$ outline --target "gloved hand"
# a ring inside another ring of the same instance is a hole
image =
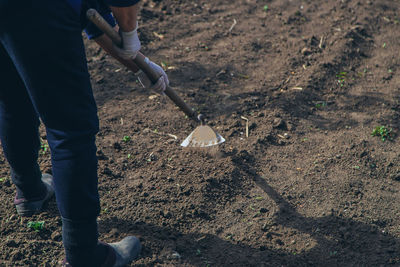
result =
[[[129,59],[134,59],[139,51],[141,47],[141,44],[137,34],[138,24],[137,24],[135,29],[133,31],[129,32],[119,31],[122,41],[122,47],[118,47],[117,45],[114,45],[114,48],[119,56],[124,59],[128,60]]]
[[[158,65],[151,61],[150,61],[146,56],[145,61],[160,77],[156,83],[152,85],[152,83],[145,73],[140,70],[134,74],[138,77],[139,82],[141,83],[144,88],[149,89],[150,89],[161,95],[164,95],[164,92],[169,84],[169,80],[167,75],[164,71],[161,66]]]

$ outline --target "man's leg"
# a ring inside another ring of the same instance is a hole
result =
[[[0,91],[0,138],[5,156],[11,167],[12,182],[16,185],[17,192],[16,199],[24,199],[30,201],[34,201],[44,199],[46,195],[46,188],[41,180],[41,173],[37,161],[40,144],[39,136],[38,132],[39,120],[28,95],[26,89],[11,60],[0,43],[0,78],[2,88]]]

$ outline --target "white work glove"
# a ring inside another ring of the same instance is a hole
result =
[[[157,82],[153,84],[144,72],[140,70],[134,74],[138,77],[139,82],[141,83],[144,88],[149,89],[150,89],[161,95],[164,95],[164,92],[169,84],[169,80],[167,75],[164,71],[162,67],[158,65],[151,61],[150,61],[146,56],[145,61],[160,77]]]
[[[138,24],[136,24],[136,28],[132,31],[129,32],[119,31],[122,41],[122,47],[118,47],[117,45],[114,45],[114,48],[119,56],[124,59],[128,60],[129,59],[134,59],[139,51],[141,47],[141,44],[137,34]]]

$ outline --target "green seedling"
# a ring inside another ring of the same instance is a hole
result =
[[[49,148],[49,146],[46,142],[42,142],[41,145],[41,151],[40,153],[44,155],[45,154],[46,154]]]
[[[385,126],[378,126],[372,131],[371,135],[373,136],[377,136],[380,137],[383,142],[387,140],[388,138],[390,141],[391,137],[392,129],[389,129]]]
[[[268,5],[264,5],[263,9],[265,12],[268,11],[269,8]]]
[[[108,208],[105,208],[101,210],[101,214],[104,214],[108,213]]]
[[[324,101],[320,102],[319,102],[315,104],[315,107],[318,108],[326,107],[327,105],[328,104]]]
[[[255,197],[256,200],[260,200],[258,201],[265,199],[261,196],[259,196]]]
[[[243,79],[249,79],[249,76],[247,75],[238,73],[238,75],[237,73],[238,77],[242,78]]]
[[[5,182],[7,179],[7,177],[2,177],[1,179],[0,177],[0,182]]]
[[[161,61],[161,67],[165,70],[167,70],[169,66],[169,64],[167,62],[163,61]]]
[[[209,50],[209,47],[204,43],[198,43],[198,45],[201,49],[202,48],[207,51]]]
[[[387,44],[385,43],[383,43],[382,48],[386,48]]]
[[[123,139],[124,142],[129,142],[131,139],[131,137],[129,136],[124,136]]]
[[[330,256],[334,256],[337,255],[337,251],[331,251],[330,254]]]
[[[347,72],[341,72],[335,76],[339,79],[337,81],[340,86],[343,87],[347,76]]]
[[[201,255],[201,250],[199,249],[196,250],[196,254],[197,256]]]
[[[129,160],[131,158],[131,154],[128,154],[127,157]]]
[[[38,232],[44,228],[44,221],[31,221],[27,223],[27,227],[34,230],[36,232]]]

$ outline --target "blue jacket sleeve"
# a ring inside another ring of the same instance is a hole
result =
[[[126,7],[131,6],[136,4],[141,0],[106,0],[106,3],[111,6],[118,7]]]
[[[88,39],[92,39],[98,37],[103,34],[103,33],[96,25],[91,22],[89,22],[84,31],[85,31],[86,35],[87,35]],[[116,25],[116,22],[114,18],[110,12],[106,12],[108,13],[100,13],[105,20],[113,27]]]
[[[105,5],[108,5],[118,7],[125,7],[133,5],[139,2],[141,0],[106,0],[105,2],[101,2],[97,7],[97,10],[109,24],[113,27],[116,25],[116,22],[110,11],[109,7]],[[102,35],[102,31],[96,27],[93,23],[89,22],[85,28],[85,32],[88,38],[91,39],[98,37]],[[68,0],[73,2],[75,0]]]

